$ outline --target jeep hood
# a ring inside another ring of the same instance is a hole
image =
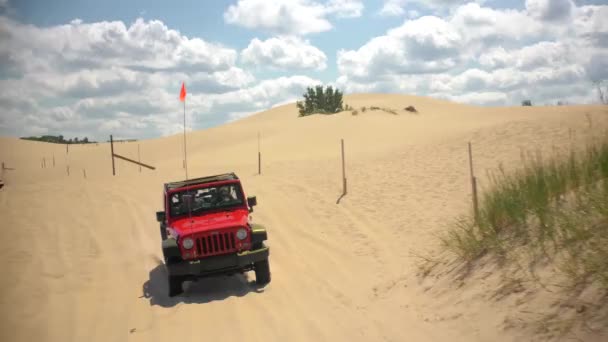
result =
[[[224,211],[215,213],[211,213],[190,217],[182,218],[172,222],[170,226],[177,231],[179,235],[189,234],[197,232],[201,232],[239,226],[244,227],[247,225],[249,212],[245,209],[239,209],[231,211]]]

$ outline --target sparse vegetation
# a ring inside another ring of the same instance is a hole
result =
[[[26,140],[39,141],[51,143],[64,144],[81,144],[96,143],[93,141],[89,141],[87,136],[80,140],[78,137],[68,139],[68,140],[64,139],[63,135],[56,136],[50,135],[44,135],[38,137],[34,136],[28,137],[21,137],[21,139]]]
[[[323,86],[319,85],[313,88],[308,86],[306,93],[303,93],[304,101],[299,101],[295,104],[299,110],[299,116],[305,116],[318,113],[323,114],[333,114],[344,110],[342,97],[344,95],[337,89],[334,90],[332,86],[327,86],[324,91]]]
[[[523,100],[522,102],[522,106],[532,106],[532,104],[531,100]]]
[[[558,262],[561,270],[568,276],[573,285],[595,281],[608,290],[608,202],[608,133],[600,139],[588,144],[585,150],[577,152],[571,151],[569,156],[555,157],[543,163],[540,155],[530,160],[524,160],[524,168],[509,175],[502,168],[492,176],[491,188],[482,196],[477,222],[471,216],[460,219],[442,239],[444,246],[462,259],[470,262],[488,253],[502,257],[506,256],[515,249],[526,248],[536,256],[549,256]]]
[[[381,107],[375,106],[370,106],[369,109],[370,111],[375,111],[379,110],[396,115],[399,114],[394,109]],[[368,110],[368,108],[364,106],[360,108],[361,112],[364,113]]]

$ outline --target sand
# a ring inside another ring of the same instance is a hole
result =
[[[502,163],[508,169],[519,166],[521,149],[550,152],[580,142],[589,131],[589,120],[597,133],[608,127],[608,109],[600,106],[570,106],[482,108],[414,96],[365,94],[346,96],[346,103],[354,107],[375,106],[397,109],[398,115],[376,111],[298,118],[295,104],[280,106],[233,123],[187,134],[190,177],[236,171],[248,194],[259,198],[252,220],[268,226],[272,283],[260,290],[251,285],[255,276],[208,279],[186,284],[183,297],[167,298],[167,285],[161,259],[159,227],[154,212],[161,209],[162,183],[183,179],[181,135],[115,145],[116,153],[136,159],[139,144],[142,160],[158,168],[154,172],[117,160],[117,176],[111,176],[110,144],[71,145],[67,154],[64,146],[0,137],[0,160],[15,170],[3,172],[4,187],[0,191],[0,215],[4,232],[0,245],[2,263],[0,341],[230,341],[239,339],[273,341],[497,341],[535,340],[528,330],[509,327],[509,319],[522,309],[514,302],[491,299],[492,279],[457,287],[445,281],[419,277],[419,255],[438,253],[438,236],[457,216],[469,213],[471,205],[467,145],[471,140],[481,192],[487,187],[486,171]],[[336,205],[341,192],[340,141],[343,137],[346,147],[348,194]],[[261,132],[262,175],[257,175],[257,132]],[[411,104],[419,110],[417,115],[402,110]],[[46,158],[46,168],[41,167],[42,158]]]

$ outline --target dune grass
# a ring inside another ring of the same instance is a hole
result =
[[[498,256],[506,256],[521,247],[527,248],[536,255],[559,257],[561,270],[575,283],[598,281],[603,287],[608,288],[608,133],[590,143],[581,151],[572,151],[566,156],[556,156],[544,162],[539,152],[536,157],[523,160],[523,168],[508,174],[501,168],[491,176],[491,186],[480,199],[478,220],[471,217],[461,218],[442,238],[443,245],[465,261],[472,261],[488,253]]]

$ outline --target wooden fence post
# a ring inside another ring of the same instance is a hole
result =
[[[261,159],[260,142],[260,134],[258,131],[258,174],[261,175]]]
[[[83,175],[85,179],[87,178],[86,173],[86,169],[83,169]]]
[[[341,139],[341,145],[342,161],[342,165],[343,185],[343,194],[346,195],[347,193],[347,181],[345,169],[345,160],[344,143],[344,139]]]
[[[69,166],[66,166],[67,175],[69,176],[70,175],[70,171],[69,168],[70,170]]]
[[[115,176],[115,168],[114,157],[113,142],[113,138],[111,134],[110,137],[111,150],[112,164],[112,168],[113,176]]]
[[[473,166],[472,149],[471,142],[469,142],[468,145],[469,160],[470,168],[470,172],[472,188],[472,195],[473,205],[474,217],[476,224],[478,221],[479,215],[478,210],[478,206],[477,185],[476,178],[474,175]]]

